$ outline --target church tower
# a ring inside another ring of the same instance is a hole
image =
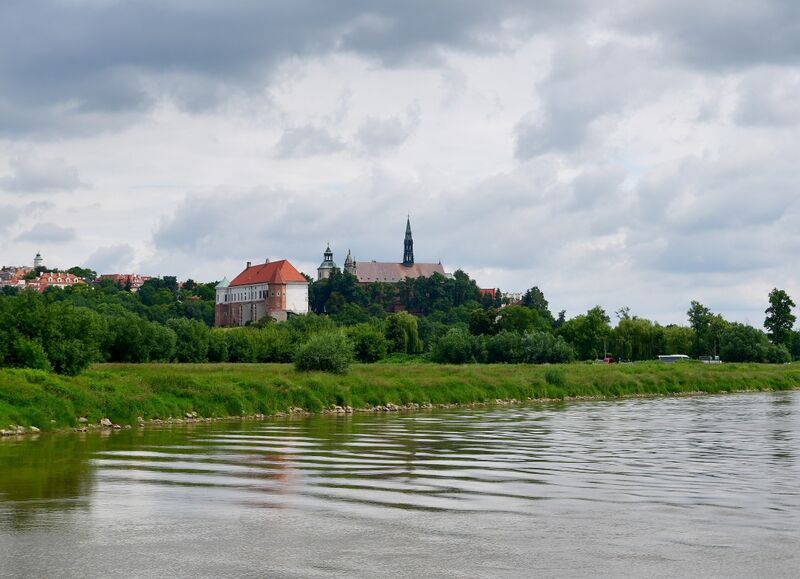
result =
[[[333,260],[333,253],[328,243],[328,245],[324,253],[324,260],[318,268],[318,281],[324,279],[328,279],[330,276],[333,268],[337,267]]]
[[[407,220],[407,225],[405,235],[404,243],[404,247],[403,266],[409,267],[414,265],[413,242],[409,216]]]
[[[356,275],[356,266],[355,262],[352,257],[349,249],[344,265],[344,271],[352,275]]]
[[[43,266],[43,259],[40,253],[38,251],[34,259],[34,269],[38,268]]]

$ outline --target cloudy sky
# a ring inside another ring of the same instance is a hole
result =
[[[566,309],[570,317],[598,303],[611,312],[627,304],[633,313],[667,322],[683,322],[689,301],[695,298],[729,318],[761,325],[768,291],[777,285],[799,299],[800,201],[800,4],[795,0],[516,1],[512,0],[294,1],[242,0],[4,0],[0,6],[0,263],[28,264],[39,250],[49,266],[87,265],[101,272],[137,272],[212,280],[237,274],[246,261],[285,258],[312,274],[328,239],[340,265],[349,248],[357,260],[401,261],[406,213],[411,213],[417,261],[442,261],[448,270],[464,269],[482,285],[516,292],[538,284],[555,310]]]

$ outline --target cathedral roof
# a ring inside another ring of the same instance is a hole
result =
[[[278,261],[270,262],[253,265],[248,267],[237,276],[230,282],[230,286],[234,286],[247,285],[259,283],[266,283],[281,284],[295,282],[307,283],[306,279],[288,260],[280,260]]]
[[[362,262],[356,264],[356,275],[359,282],[364,283],[384,282],[385,283],[396,283],[401,281],[406,278],[429,277],[436,273],[438,273],[444,276],[445,272],[441,263],[415,263],[410,266],[406,266],[401,263],[375,262]]]

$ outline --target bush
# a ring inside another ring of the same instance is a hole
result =
[[[766,351],[766,361],[775,364],[780,364],[787,363],[792,361],[792,357],[788,349],[783,345],[770,344]]]
[[[504,330],[499,333],[488,338],[486,343],[487,355],[487,361],[490,363],[515,363],[519,361],[520,357],[520,333]]]
[[[433,354],[434,361],[442,363],[459,364],[482,362],[485,358],[485,352],[483,348],[483,341],[481,337],[472,335],[465,329],[459,327],[450,329],[442,338],[440,338],[434,347]]]
[[[522,362],[527,363],[560,363],[573,361],[575,358],[575,352],[573,347],[564,340],[562,336],[555,337],[551,334],[546,332],[531,331],[525,333],[522,337],[520,345],[520,357]]]
[[[347,336],[353,344],[355,357],[358,361],[366,363],[376,362],[385,358],[388,350],[388,343],[382,332],[373,326],[366,324],[360,324],[347,329]]]
[[[315,335],[299,347],[294,359],[295,368],[300,371],[323,371],[341,374],[346,372],[353,360],[353,347],[350,341],[340,332],[328,332]]]

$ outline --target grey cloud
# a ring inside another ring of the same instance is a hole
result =
[[[126,273],[135,256],[134,249],[128,244],[119,244],[116,245],[100,247],[89,256],[85,261],[85,265],[93,269],[99,273]]]
[[[725,70],[763,64],[800,64],[800,5],[794,0],[747,0],[732,2],[725,0],[714,0],[699,2],[692,0],[657,0],[637,3],[619,17],[620,28],[630,34],[655,37],[661,42],[668,54],[693,67],[715,70]]]
[[[387,63],[424,62],[441,47],[473,51],[499,51],[511,37],[524,37],[533,28],[567,20],[575,7],[549,1],[535,6],[516,0],[487,3],[482,0],[453,1],[367,2],[360,0],[337,2],[302,0],[286,3],[234,0],[223,3],[144,0],[140,2],[69,3],[55,0],[7,0],[0,11],[0,75],[4,80],[3,96],[0,100],[0,131],[10,134],[22,132],[46,134],[110,129],[114,121],[123,123],[165,96],[190,110],[211,107],[233,90],[261,90],[273,69],[288,57],[324,54],[334,50],[354,52]]]
[[[48,243],[59,243],[71,241],[76,238],[76,233],[74,229],[69,227],[65,227],[49,222],[39,223],[29,230],[22,233],[16,237],[17,241]]]
[[[20,208],[14,206],[4,205],[0,205],[0,232],[4,232],[15,224],[21,213]]]
[[[620,114],[633,105],[659,95],[661,90],[674,80],[663,70],[658,70],[651,66],[652,53],[639,47],[635,53],[625,41],[613,40],[597,46],[587,44],[582,39],[567,37],[561,39],[552,60],[550,74],[536,87],[542,102],[541,107],[521,121],[515,129],[516,144],[515,151],[517,158],[523,160],[549,153],[570,153],[581,147],[590,139],[593,123],[606,115]]]
[[[420,114],[419,105],[415,103],[407,109],[404,117],[368,118],[359,129],[356,136],[363,149],[370,154],[379,154],[399,147],[413,134],[420,122]]]
[[[297,127],[285,130],[276,145],[276,152],[280,158],[289,158],[308,157],[336,153],[344,148],[344,143],[332,134],[326,128],[308,125],[307,126]]]
[[[769,70],[758,70],[748,74],[740,84],[738,91],[738,101],[734,116],[736,121],[743,125],[757,125],[777,127],[791,126],[800,123],[800,73],[783,69],[771,69]]]
[[[70,191],[85,186],[79,177],[77,169],[69,165],[62,159],[46,159],[33,155],[17,156],[11,160],[11,174],[5,177],[0,178],[0,189],[12,192],[33,193]]]

